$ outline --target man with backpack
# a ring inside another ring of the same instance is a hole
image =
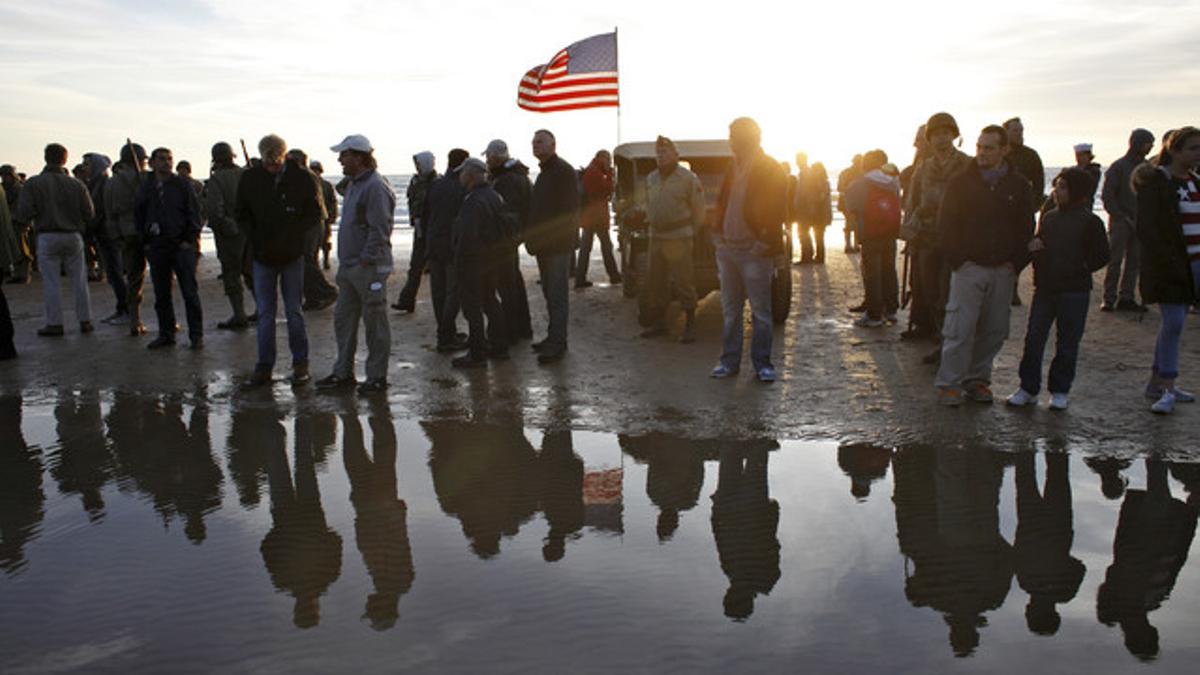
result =
[[[895,166],[887,163],[887,154],[882,150],[877,149],[866,153],[861,163],[865,174],[848,187],[846,198],[847,209],[861,225],[862,261],[866,311],[854,324],[860,327],[881,327],[885,322],[895,323],[899,300],[898,282],[895,264],[897,238],[901,221],[900,196],[900,183]]]

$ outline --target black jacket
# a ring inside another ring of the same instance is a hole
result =
[[[155,251],[170,251],[185,243],[196,245],[202,226],[198,199],[189,182],[174,174],[162,182],[160,191],[157,178],[152,176],[140,185],[134,204],[134,217],[137,230],[147,247]],[[152,227],[157,222],[158,234],[151,234]]]
[[[1029,181],[1009,165],[1007,173],[993,186],[986,182],[977,163],[973,162],[948,184],[939,212],[937,229],[941,234],[942,251],[953,270],[969,261],[985,267],[996,267],[1009,263],[1019,271],[1028,261],[1028,243],[1032,236],[1034,220]]]
[[[787,195],[789,180],[780,163],[764,153],[752,160],[743,206],[743,218],[757,240],[767,247],[766,255],[776,255],[784,251],[784,222],[787,216]],[[723,181],[719,195],[716,217],[713,227],[713,233],[719,236],[723,233],[725,216],[733,185],[735,165],[731,162]]]
[[[422,220],[425,224],[424,233],[427,257],[439,263],[449,263],[453,256],[452,236],[454,224],[466,193],[459,180],[459,168],[451,170],[433,182],[429,189],[425,199],[424,212]]]
[[[492,184],[496,192],[503,198],[506,216],[518,242],[522,240],[524,231],[528,223],[532,186],[528,177],[529,169],[518,160],[511,160],[491,172]]]
[[[571,253],[576,247],[580,222],[580,194],[577,174],[572,165],[555,155],[540,163],[540,172],[531,192],[529,215],[524,234],[526,249],[533,256]]]
[[[503,221],[504,201],[491,185],[484,183],[468,191],[464,199],[453,229],[453,238],[454,262],[455,266],[479,264],[493,257],[488,255],[489,248],[501,240],[506,228]]]
[[[248,234],[254,259],[265,266],[280,267],[289,264],[304,254],[305,235],[310,229],[322,227],[325,216],[319,178],[306,168],[289,160],[277,184],[276,177],[260,166],[251,167],[243,172],[238,184],[236,213],[238,222]]]
[[[1193,276],[1183,235],[1179,206],[1178,186],[1165,169],[1146,164],[1134,171],[1133,183],[1137,194],[1137,212],[1136,231],[1142,247],[1142,257],[1140,267],[1140,290],[1143,301],[1147,303],[1192,304],[1197,301]],[[1193,178],[1200,183],[1200,175]]]
[[[1092,274],[1107,265],[1110,259],[1110,250],[1103,222],[1091,210],[1091,202],[1064,209],[1053,208],[1043,216],[1037,234],[1044,244],[1044,249],[1031,254],[1034,271],[1034,283],[1037,291],[1054,293],[1089,291],[1092,287]]]

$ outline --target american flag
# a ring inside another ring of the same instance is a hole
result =
[[[617,38],[615,32],[593,36],[572,44],[557,53],[549,63],[531,68],[519,83],[518,106],[524,109],[537,112],[549,112],[599,107],[619,107],[617,55]]]

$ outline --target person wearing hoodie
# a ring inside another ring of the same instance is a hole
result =
[[[416,173],[411,177],[406,192],[407,207],[412,229],[412,247],[406,281],[396,301],[390,306],[395,310],[412,314],[415,310],[416,296],[419,290],[421,279],[426,267],[426,254],[424,208],[426,197],[432,184],[438,177],[435,167],[435,157],[432,152],[422,151],[412,156]]]
[[[621,284],[621,277],[614,255],[609,231],[610,227],[609,205],[614,189],[614,174],[612,156],[607,150],[599,150],[582,174],[581,238],[576,267],[575,289],[591,287],[593,283],[587,280],[587,272],[594,238],[599,240],[605,268],[612,285]]]
[[[1144,162],[1155,142],[1153,132],[1139,128],[1131,131],[1127,153],[1112,163],[1104,175],[1104,183],[1101,195],[1104,207],[1109,216],[1109,241],[1112,254],[1108,268],[1105,274],[1102,311],[1139,311],[1144,308],[1135,297],[1139,274],[1140,250],[1135,224],[1137,215],[1137,199],[1131,181],[1134,170]]]
[[[466,337],[457,331],[457,319],[460,309],[452,263],[453,254],[451,240],[453,225],[466,193],[459,180],[458,171],[462,162],[469,156],[468,152],[460,148],[454,148],[448,155],[447,172],[430,185],[424,204],[422,217],[426,251],[425,261],[430,273],[430,293],[437,325],[437,351],[444,353],[458,352],[468,348]]]
[[[1176,387],[1175,382],[1179,374],[1182,333],[1189,308],[1200,299],[1200,147],[1200,129],[1188,126],[1168,134],[1156,163],[1143,165],[1135,171],[1133,180],[1137,196],[1136,230],[1143,254],[1140,275],[1140,290],[1144,302],[1159,304],[1161,319],[1150,380],[1145,391],[1147,398],[1155,399],[1150,411],[1160,414],[1171,414],[1177,402],[1194,402],[1195,396]]]
[[[863,154],[862,166],[865,174],[848,187],[846,198],[847,209],[861,225],[862,261],[866,311],[854,324],[860,327],[881,327],[885,322],[895,323],[899,304],[897,275],[895,266],[896,242],[901,218],[900,203],[900,183],[895,166],[887,163],[887,153],[877,149]]]
[[[910,314],[913,318],[912,338],[928,337],[940,343],[950,276],[941,247],[941,235],[937,226],[938,213],[952,178],[971,165],[971,157],[955,148],[955,140],[961,137],[956,121],[949,113],[939,112],[932,115],[925,124],[926,151],[915,167],[905,199],[904,218],[901,229],[901,238],[907,242],[911,255],[913,296]],[[927,363],[938,363],[941,353],[940,346],[924,358]]]
[[[501,305],[511,342],[533,337],[528,298],[523,275],[520,269],[520,255],[519,248],[528,219],[532,184],[529,178],[529,169],[521,161],[510,157],[507,145],[503,140],[495,139],[488,144],[484,154],[493,187],[503,200],[504,213],[511,236],[497,248],[498,254],[503,256],[497,282]]]
[[[1074,167],[1063,170],[1053,182],[1052,202],[1055,206],[1043,215],[1035,236],[1027,245],[1032,257],[1035,291],[1030,307],[1023,354],[1019,366],[1020,388],[1006,399],[1011,407],[1035,404],[1041,387],[1043,353],[1052,325],[1057,325],[1056,351],[1049,372],[1050,409],[1065,410],[1068,405],[1068,395],[1074,378],[1079,347],[1085,328],[1092,285],[1092,274],[1108,264],[1110,252],[1102,221],[1092,213],[1094,185],[1092,176],[1083,168]]]
[[[208,225],[212,231],[221,268],[221,280],[232,311],[230,318],[217,324],[219,330],[243,331],[250,327],[250,319],[245,310],[245,287],[254,288],[251,272],[251,258],[247,233],[238,222],[235,211],[237,204],[237,188],[244,170],[235,164],[232,146],[225,142],[217,142],[211,149],[212,162],[209,179],[204,191],[204,200],[208,217]]]
[[[140,144],[128,143],[119,151],[119,160],[113,167],[113,175],[104,186],[104,209],[106,213],[107,235],[121,251],[125,280],[127,317],[117,317],[109,322],[114,325],[128,322],[130,336],[140,336],[146,334],[146,329],[140,319],[140,312],[146,268],[145,250],[134,221],[134,204],[140,184],[147,180],[145,150]]]
[[[61,269],[69,274],[75,300],[75,311],[81,333],[92,333],[90,298],[85,268],[83,234],[87,224],[94,218],[94,207],[85,185],[67,173],[67,149],[55,142],[46,146],[44,153],[46,165],[41,173],[30,178],[23,187],[18,205],[17,216],[21,221],[30,223],[36,232],[47,324],[37,332],[41,336],[60,336],[64,334],[62,309],[59,289]]]
[[[155,294],[155,308],[158,325],[158,337],[147,345],[150,350],[175,345],[176,318],[172,296],[172,277],[176,278],[184,300],[191,348],[195,350],[203,348],[202,308],[196,279],[198,244],[202,224],[198,197],[191,184],[173,171],[174,163],[171,150],[161,147],[150,153],[152,176],[139,187],[134,208],[134,219],[140,238],[144,243]]]
[[[994,399],[990,387],[993,362],[1008,336],[1014,279],[1029,257],[1027,246],[1033,232],[1032,190],[1027,179],[1005,160],[1008,149],[1007,134],[1001,126],[986,126],[979,135],[975,162],[950,180],[936,220],[943,254],[952,271],[944,321],[942,355],[935,383],[941,405],[960,406],[964,396],[977,403],[990,403]]]
[[[105,276],[113,292],[116,305],[114,312],[100,322],[111,325],[125,322],[128,318],[127,299],[127,288],[123,274],[122,252],[116,241],[109,236],[106,212],[102,207],[105,187],[110,177],[109,170],[112,164],[110,158],[100,153],[86,153],[83,158],[90,168],[87,185],[96,211],[91,227]]]

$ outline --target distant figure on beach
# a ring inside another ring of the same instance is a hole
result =
[[[320,243],[320,249],[323,260],[321,267],[325,270],[331,270],[330,255],[332,251],[332,227],[337,221],[339,210],[336,189],[332,183],[323,178],[324,169],[321,161],[313,160],[309,162],[308,168],[320,179],[321,195],[326,214],[323,236]]]
[[[1139,311],[1143,309],[1136,296],[1140,266],[1141,250],[1136,231],[1137,209],[1137,197],[1132,184],[1133,171],[1144,162],[1155,142],[1155,137],[1150,131],[1139,128],[1132,131],[1125,155],[1113,162],[1105,173],[1102,200],[1105,210],[1109,214],[1108,231],[1112,257],[1105,275],[1102,311]]]
[[[0,186],[4,191],[8,209],[13,218],[13,227],[18,240],[19,259],[13,263],[13,275],[8,283],[25,284],[31,280],[30,272],[34,265],[34,253],[30,241],[31,225],[21,220],[17,214],[17,207],[23,183],[14,166],[10,164],[0,165]]]
[[[849,186],[862,175],[862,154],[855,154],[852,160],[851,165],[839,173],[837,182],[838,198],[837,209],[842,212],[845,219],[844,223],[845,253],[852,253],[858,250],[856,225],[852,217],[847,210],[844,195]]]
[[[1102,168],[1099,163],[1094,161],[1093,146],[1091,143],[1078,143],[1073,146],[1074,155],[1076,162],[1076,167],[1084,171],[1092,180],[1092,184],[1087,203],[1090,208],[1093,205],[1102,174]]]
[[[411,313],[415,312],[416,295],[419,290],[422,276],[426,270],[426,233],[425,210],[426,198],[432,184],[439,176],[435,168],[435,155],[427,150],[413,155],[414,173],[406,190],[406,196],[409,218],[412,231],[412,247],[405,284],[392,308],[400,312]]]
[[[865,312],[854,322],[857,327],[873,328],[896,322],[899,305],[899,290],[895,264],[896,254],[896,242],[901,222],[900,184],[897,170],[889,162],[884,150],[876,149],[863,154],[862,165],[864,175],[854,181],[847,189],[845,201],[848,214],[852,215],[860,227],[861,262],[865,296]]]

